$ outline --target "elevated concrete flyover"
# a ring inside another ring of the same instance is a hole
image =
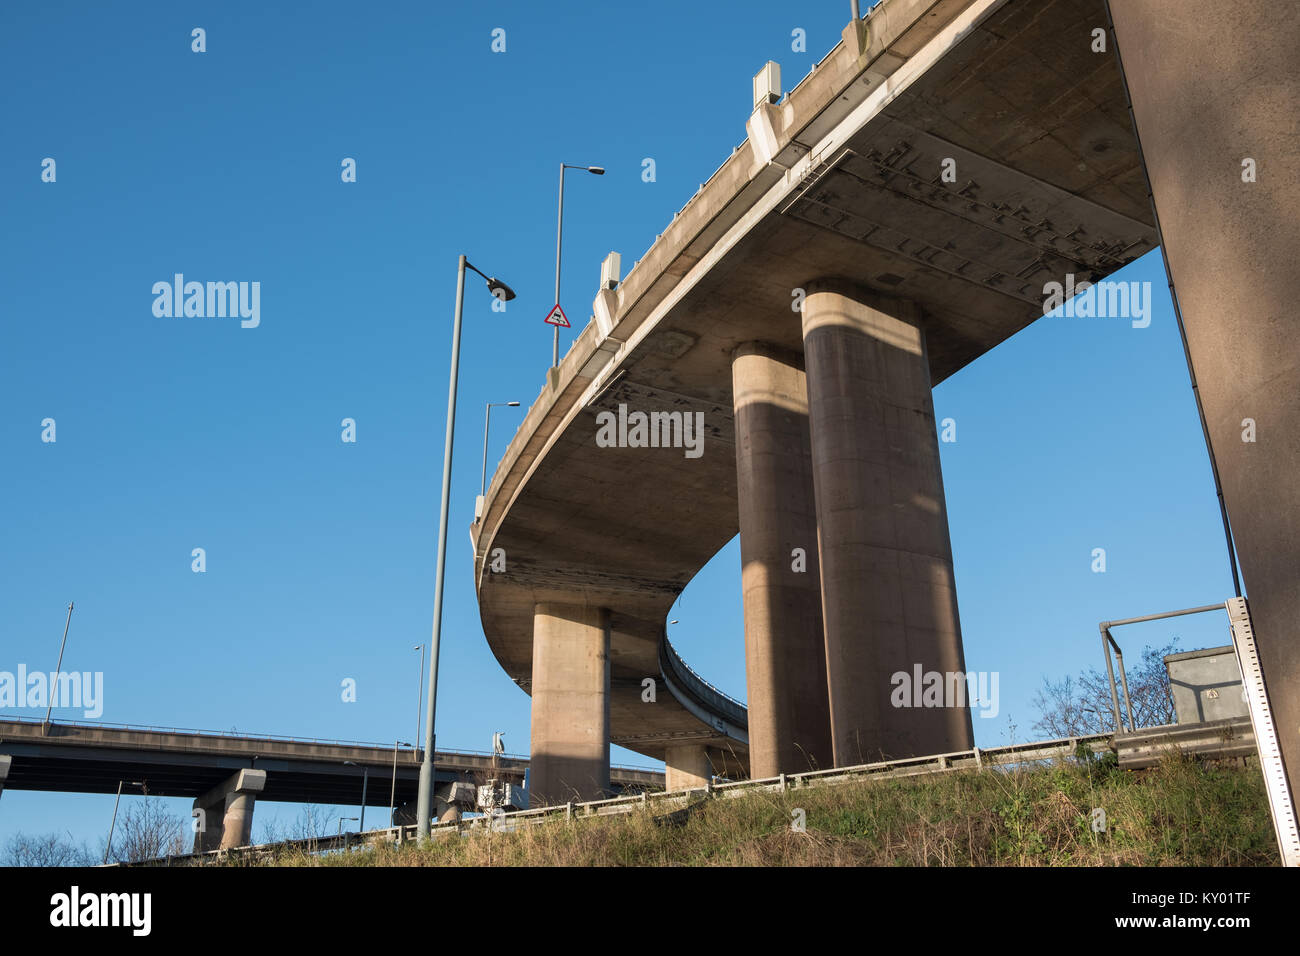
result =
[[[120,726],[82,722],[45,724],[38,720],[0,716],[0,789],[115,794],[120,782],[144,781],[150,795],[193,798],[210,820],[209,835],[220,839],[222,816],[238,819],[231,845],[246,843],[252,820],[253,804],[258,800],[352,806],[360,805],[364,789],[366,805],[387,808],[395,790],[395,805],[414,804],[420,764],[412,748],[398,748],[394,780],[394,747],[381,744],[218,733],[193,730]],[[458,782],[481,784],[492,778],[522,785],[529,760],[515,756],[438,751],[435,762],[436,782],[441,789]],[[616,767],[612,771],[612,786],[625,791],[663,787],[665,777],[654,770]]]
[[[713,773],[761,776],[970,748],[969,706],[903,710],[890,706],[891,672],[965,671],[931,388],[1043,315],[1049,288],[1097,282],[1155,247],[1159,238],[1144,158],[1186,242],[1172,246],[1197,280],[1186,321],[1189,352],[1210,367],[1214,396],[1204,400],[1211,438],[1224,447],[1254,408],[1282,429],[1268,447],[1233,444],[1225,505],[1250,532],[1238,545],[1272,631],[1261,626],[1260,654],[1288,687],[1295,687],[1294,574],[1300,515],[1294,480],[1298,442],[1296,323],[1283,305],[1296,299],[1296,148],[1267,116],[1295,116],[1300,12],[1254,0],[1232,6],[1140,0],[1118,4],[1114,28],[1105,0],[884,0],[785,98],[769,64],[758,77],[746,139],[678,213],[625,279],[603,277],[589,322],[532,406],[496,473],[473,532],[481,622],[498,662],[532,696],[534,785],[547,800],[596,795],[606,786],[609,741],[668,762],[669,782]],[[688,581],[739,531],[749,707],[743,715],[676,681],[664,667],[665,616]],[[1245,149],[1268,155],[1273,177],[1245,198],[1236,187]],[[1110,321],[1130,321],[1116,285],[1088,302]],[[1221,321],[1213,298],[1232,270],[1235,316]],[[1249,361],[1242,379],[1215,333],[1226,328]],[[1198,233],[1196,209],[1234,237],[1235,247],[1219,250],[1217,233]],[[1139,59],[1126,81],[1115,40]],[[1200,87],[1213,90],[1214,116],[1196,110]],[[1213,152],[1190,161],[1192,127]],[[1140,123],[1154,132],[1143,156],[1129,99]],[[1290,720],[1284,745],[1295,758],[1300,738]],[[1196,67],[1212,60],[1226,67],[1213,77]],[[1247,69],[1256,46],[1268,65]],[[1256,259],[1269,268],[1248,282]]]
[[[362,768],[368,768],[374,784],[382,776],[384,783],[382,798],[374,786],[368,789],[368,803],[387,805],[394,760],[393,746],[204,732],[57,722],[44,727],[40,721],[0,718],[0,752],[13,757],[7,786],[13,789],[114,794],[121,779],[147,781],[151,795],[199,797],[242,768],[271,771],[259,799],[289,802],[354,805],[360,803]],[[468,779],[493,769],[490,755],[458,755],[438,753],[438,782]],[[399,801],[405,791],[411,797],[419,770],[411,748],[399,748],[397,763]],[[513,757],[502,761],[502,772],[520,783],[528,761]]]
[[[964,669],[929,388],[1043,315],[1045,282],[1101,278],[1155,247],[1156,237],[1138,149],[1114,52],[1094,52],[1094,31],[1108,27],[1102,0],[884,0],[782,102],[760,90],[744,141],[682,210],[620,284],[597,292],[593,316],[530,409],[493,479],[474,535],[481,616],[488,642],[505,670],[533,697],[533,782],[549,799],[601,790],[611,741],[669,763],[669,775],[774,773],[970,747],[970,719],[965,707],[934,720],[888,713],[883,677],[918,660],[944,671]],[[702,699],[661,667],[665,616],[686,584],[736,532],[741,532],[749,710],[744,716]],[[604,447],[597,434],[621,409],[703,420],[702,454],[683,447]],[[795,548],[812,564],[793,578]],[[647,677],[659,685],[654,704],[643,699]]]

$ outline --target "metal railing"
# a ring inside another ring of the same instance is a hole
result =
[[[1118,665],[1125,707],[1128,717],[1128,732],[1136,731],[1122,651],[1111,633],[1112,628],[1120,626],[1219,610],[1226,611],[1225,603],[1117,620],[1100,622],[1098,626],[1101,634],[1103,651],[1105,658],[1116,731],[1122,733],[1125,729],[1121,713],[1111,654],[1112,648]]]
[[[684,661],[665,635],[660,644],[660,666],[669,677],[674,677],[703,704],[720,713],[739,727],[747,727],[747,709],[745,704],[722,691],[703,678]]]
[[[672,806],[703,798],[729,798],[758,792],[781,792],[808,787],[846,784],[862,778],[907,776],[1013,766],[1076,757],[1081,745],[1113,749],[1112,734],[1095,734],[982,749],[976,749],[741,781],[716,783],[711,780],[704,786],[673,791],[642,792],[634,795],[503,812],[452,822],[431,824],[430,837],[459,835],[478,830],[509,832],[521,825],[537,824],[562,817],[567,821],[625,814],[657,806]],[[349,833],[161,858],[132,865],[158,865],[218,863],[233,859],[267,857],[290,850],[314,853],[365,847],[377,843],[402,843],[417,838],[417,827],[413,824],[357,833]]]

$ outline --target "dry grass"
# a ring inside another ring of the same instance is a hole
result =
[[[562,818],[509,833],[474,832],[437,839],[425,847],[384,845],[350,853],[280,858],[278,865],[477,866],[1081,866],[1152,865],[1260,866],[1280,863],[1257,766],[1217,767],[1177,758],[1142,773],[1117,770],[1111,758],[1005,771],[988,770],[810,788],[779,794],[756,793],[739,798],[711,800],[682,827],[657,826],[649,812],[565,822]],[[1106,832],[1093,833],[1090,815],[1095,806],[1106,811]],[[806,812],[806,832],[794,832],[791,825],[795,809]]]

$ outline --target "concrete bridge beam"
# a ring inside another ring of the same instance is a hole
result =
[[[610,634],[608,613],[604,608],[539,602],[535,607],[532,673],[530,802],[532,806],[602,798],[610,791]]]
[[[748,704],[748,728],[751,776],[761,778],[833,766],[817,541],[817,521],[809,437],[807,392],[801,358],[759,343],[743,343],[733,354],[732,366]]]
[[[844,766],[875,760],[966,749],[973,745],[969,705],[964,696],[965,681],[947,678],[964,672],[951,549],[932,400],[930,374],[920,309],[912,303],[889,299],[835,279],[807,283],[802,319],[809,404],[810,434],[819,537],[828,688],[835,765]],[[909,682],[937,670],[961,694],[927,706],[919,692],[900,697],[894,675],[902,673]]]
[[[702,744],[677,744],[667,746],[665,758],[666,772],[665,790],[670,791],[688,789],[703,788],[709,785],[712,779],[713,769],[707,753],[707,748]]]
[[[253,813],[257,794],[266,787],[266,771],[246,769],[237,772],[228,779],[194,801],[194,809],[203,811],[202,828],[195,834],[194,852],[233,848],[251,844]]]

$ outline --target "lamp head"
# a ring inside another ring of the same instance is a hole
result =
[[[505,301],[513,300],[516,296],[514,292],[506,283],[493,277],[487,278],[487,285],[490,292],[493,296]]]

